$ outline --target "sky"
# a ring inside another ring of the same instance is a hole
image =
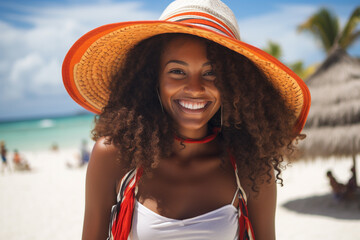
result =
[[[87,113],[69,97],[62,83],[61,70],[62,62],[67,52],[75,41],[88,31],[105,24],[124,21],[143,20],[156,20],[171,0],[137,0],[133,1],[119,0],[16,0],[10,1],[0,0],[0,121],[7,121],[31,118],[38,118]],[[333,11],[340,19],[342,26],[346,21],[351,13],[359,3],[354,0],[294,0],[290,1],[280,0],[254,0],[250,1],[238,0],[223,0],[233,11],[237,18],[242,40],[259,48],[265,48],[269,40],[281,44],[283,52],[281,61],[289,63],[301,60],[308,66],[318,63],[324,60],[326,56],[319,47],[319,43],[309,34],[297,32],[295,28],[321,7],[326,7]],[[350,55],[360,57],[360,40],[348,50]]]

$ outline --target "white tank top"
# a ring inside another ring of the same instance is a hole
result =
[[[209,212],[195,217],[182,220],[173,219],[162,216],[156,213],[144,206],[136,200],[133,215],[132,229],[130,233],[129,239],[134,240],[169,240],[167,239],[176,240],[233,240],[238,239],[239,216],[238,211],[233,205],[233,203],[238,193],[237,189],[232,203]]]

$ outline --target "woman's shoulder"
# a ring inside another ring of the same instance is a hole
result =
[[[116,186],[118,182],[122,177],[123,171],[121,160],[119,156],[117,148],[109,141],[105,138],[99,138],[96,142],[93,148],[87,169],[86,179],[85,204],[85,212],[83,234],[83,239],[104,239],[107,233],[110,209],[116,202]]]
[[[272,169],[267,176],[267,174],[259,179],[257,186],[256,191],[252,189],[252,181],[248,179],[243,181],[244,185],[244,189],[247,193],[248,198],[247,205],[249,216],[249,218],[251,221],[255,235],[259,239],[275,239],[275,221],[276,199],[276,184],[274,172]]]
[[[91,160],[96,162],[99,161],[103,163],[104,164],[115,164],[117,161],[119,157],[118,151],[114,144],[105,137],[100,137],[96,142],[93,148],[91,156]]]
[[[265,172],[261,175],[259,176],[255,179],[251,179],[249,176],[245,175],[246,176],[240,175],[239,177],[241,186],[243,189],[246,195],[248,200],[255,201],[253,200],[258,200],[259,195],[266,195],[270,194],[271,195],[276,194],[276,179],[273,167],[269,172]]]
[[[114,144],[106,137],[101,137],[96,141],[93,149],[93,153],[95,153],[108,156],[109,157],[116,157],[118,151]]]
[[[88,168],[88,172],[92,173],[92,175],[99,177],[104,177],[112,181],[115,180],[121,179],[124,174],[125,174],[126,170],[125,164],[121,160],[121,156],[118,149],[114,144],[105,137],[100,137],[96,142],[93,148],[90,159]]]

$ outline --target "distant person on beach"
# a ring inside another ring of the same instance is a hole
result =
[[[19,150],[14,150],[13,161],[14,165],[14,169],[17,170],[21,171],[26,170],[31,170],[30,166],[26,159],[22,156],[20,154],[18,151]]]
[[[1,172],[3,173],[5,169],[9,169],[7,170],[11,171],[10,165],[8,164],[7,157],[7,148],[6,150],[5,142],[3,141],[0,142],[0,147],[2,163]]]
[[[347,187],[347,191],[350,192],[354,192],[356,191],[358,187],[357,183],[356,172],[355,166],[354,166],[350,169],[351,173],[351,176],[346,185]]]
[[[282,183],[281,174],[283,156],[294,150],[294,140],[305,138],[301,132],[306,120],[310,104],[309,92],[303,81],[294,73],[274,58],[261,50],[240,41],[236,18],[228,7],[219,0],[176,0],[167,7],[158,21],[145,21],[127,22],[105,25],[87,33],[70,49],[63,63],[63,80],[67,90],[77,103],[98,115],[92,137],[96,142],[87,168],[85,213],[82,240],[99,239],[210,239],[275,240],[276,182]]]
[[[327,174],[326,174],[329,179],[329,183],[330,185],[335,198],[339,200],[340,199],[342,199],[346,191],[346,186],[343,184],[338,182],[336,178],[333,175],[332,171],[328,170],[330,171],[327,171]]]
[[[90,152],[88,148],[88,145],[86,140],[83,140],[81,145],[80,152],[80,164],[82,165],[87,164],[90,158]]]
[[[82,140],[80,148],[80,154],[76,154],[75,158],[76,162],[77,163],[66,162],[66,166],[69,168],[73,168],[82,167],[86,165],[89,161],[90,157],[90,151],[89,151],[87,142],[84,138],[84,140]]]
[[[337,181],[337,180],[333,175],[332,171],[328,170],[326,175],[329,179],[329,183],[330,185],[335,198],[336,199],[338,200],[349,199],[353,197],[353,195],[357,189],[355,167],[352,167],[351,170],[352,175],[346,184],[341,183]]]
[[[51,150],[55,152],[56,152],[60,149],[59,148],[57,143],[53,143],[51,147]]]

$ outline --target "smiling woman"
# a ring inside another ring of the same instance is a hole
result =
[[[308,114],[310,99],[307,87],[294,73],[268,54],[239,40],[239,33],[235,18],[230,9],[218,0],[177,0],[168,6],[159,21],[128,22],[106,25],[92,31],[80,38],[68,52],[63,64],[63,79],[69,94],[83,107],[99,114],[93,133],[96,142],[88,167],[86,186],[86,203],[83,234],[83,239],[103,239],[108,235],[109,239],[246,239],[275,239],[276,180],[283,181],[279,176],[284,154],[293,150],[293,140],[304,137],[300,133]]]
[[[201,138],[207,134],[208,130],[207,124],[219,109],[221,104],[220,93],[215,84],[216,78],[212,64],[207,58],[207,51],[205,41],[206,40],[188,36],[180,36],[170,41],[164,48],[160,61],[160,69],[159,84],[161,101],[165,110],[176,123],[176,130],[178,135],[194,139]]]

